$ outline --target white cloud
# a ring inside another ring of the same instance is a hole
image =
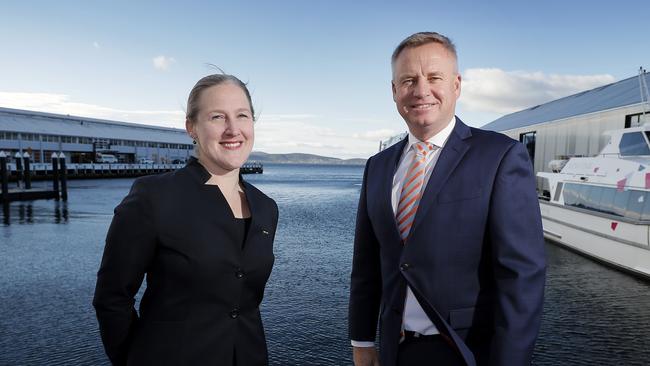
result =
[[[320,118],[320,116],[311,114],[262,114],[257,117],[263,119],[266,121],[275,121],[296,120],[305,120],[317,118]]]
[[[470,111],[501,114],[510,113],[583,91],[614,82],[614,77],[608,74],[594,75],[569,75],[547,74],[540,72],[514,71],[506,71],[496,68],[479,68],[464,70],[461,96],[459,103]]]
[[[357,131],[343,130],[338,128],[325,117],[311,114],[262,114],[255,124],[255,150],[270,153],[307,153],[342,158],[368,157],[377,152],[379,141],[392,134],[392,130],[384,129],[372,131],[364,131],[364,126],[360,125]],[[44,93],[0,92],[0,107],[4,107],[111,120],[178,128],[184,128],[184,112],[173,110],[125,110],[76,101],[64,94]]]
[[[94,43],[93,41],[93,46],[95,49],[99,49],[101,48],[100,44],[96,41]]]
[[[380,140],[379,136],[388,133],[384,130],[365,132],[356,132],[350,133],[349,128],[344,131],[338,129],[324,117],[314,115],[284,114],[276,115],[261,115],[255,126],[255,150],[271,153],[308,153],[341,158],[367,157],[377,152],[378,146]]]
[[[22,109],[61,114],[67,114],[77,116],[145,124],[177,128],[184,128],[184,120],[185,116],[183,111],[148,110],[130,110],[118,109],[80,102],[71,100],[69,96],[63,94],[43,93],[0,92],[0,106],[8,108]]]
[[[154,68],[158,70],[164,71],[169,70],[169,69],[176,61],[173,57],[169,57],[162,55],[155,57],[152,60]]]
[[[397,131],[390,129],[381,129],[377,130],[367,131],[366,132],[354,134],[353,137],[369,141],[377,142],[380,141],[385,140],[399,133]]]

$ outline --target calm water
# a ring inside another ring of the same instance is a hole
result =
[[[100,341],[93,309],[91,305],[96,275],[102,253],[104,237],[112,216],[112,210],[127,192],[133,180],[70,181],[70,201],[66,204],[49,201],[12,204],[0,223],[0,365],[107,364]],[[268,285],[262,309],[272,365],[347,365],[351,363],[346,324],[348,285],[355,215],[363,167],[291,166],[267,166],[263,175],[246,177],[278,202],[280,209],[280,221],[275,243],[276,263]],[[647,365],[650,361],[650,285],[599,265],[565,250],[547,244],[549,271],[543,324],[534,359],[535,365]]]

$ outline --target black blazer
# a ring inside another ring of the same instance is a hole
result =
[[[279,212],[275,202],[247,182],[243,182],[245,193],[252,216],[244,245],[236,240],[235,219],[229,206],[217,186],[204,184],[211,175],[193,158],[187,166],[174,172],[140,178],[135,181],[130,192],[116,209],[107,237],[93,302],[99,323],[101,336],[108,357],[115,365],[232,365],[234,356],[239,365],[268,365],[267,349],[259,308],[274,259],[272,248]],[[146,274],[147,286],[141,301],[139,315],[134,308],[134,298]]]

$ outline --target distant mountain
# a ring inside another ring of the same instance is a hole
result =
[[[278,154],[270,154],[262,152],[252,152],[248,160],[250,162],[254,161],[262,163],[277,164],[312,164],[335,165],[363,165],[366,163],[366,159],[342,159],[330,157],[326,157],[317,155],[300,153]]]

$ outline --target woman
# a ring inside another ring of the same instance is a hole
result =
[[[197,158],[192,158],[186,167],[174,172],[136,179],[130,192],[117,208],[108,233],[93,303],[96,309],[102,340],[110,360],[116,365],[264,365],[268,364],[266,344],[259,309],[265,286],[274,261],[272,247],[278,216],[277,204],[242,178],[238,171],[250,154],[254,140],[254,113],[249,92],[244,83],[232,75],[210,75],[198,81],[189,95],[187,108],[186,129],[196,145]],[[134,298],[146,273],[147,283],[138,314],[134,307]]]

